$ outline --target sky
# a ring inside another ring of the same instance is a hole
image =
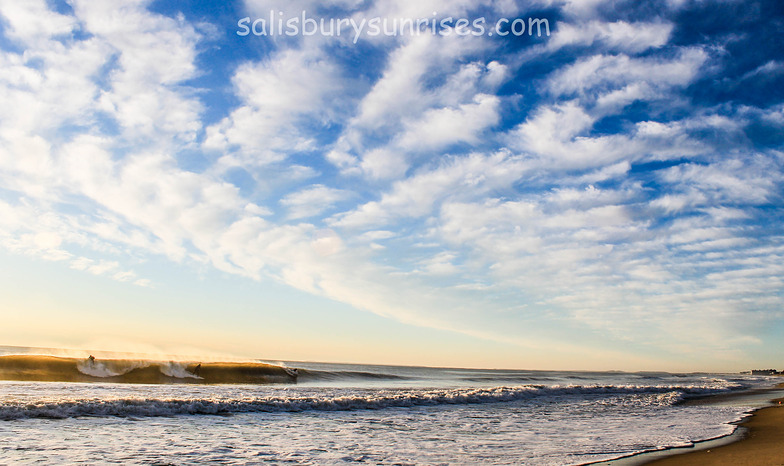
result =
[[[288,1],[0,0],[0,344],[217,355],[266,359],[526,369],[730,371],[784,366],[784,46],[784,12],[778,2],[675,0],[650,1],[376,0]],[[339,36],[325,27],[307,35],[306,20],[346,20]],[[418,33],[395,28],[397,19],[430,20]],[[390,28],[372,35],[371,19]],[[283,31],[271,17],[299,27]],[[348,23],[366,27],[357,35]]]

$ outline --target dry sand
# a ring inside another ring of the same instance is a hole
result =
[[[773,400],[776,405],[758,410],[742,426],[749,429],[747,435],[740,441],[712,449],[679,454],[645,464],[657,466],[679,466],[683,465],[694,466],[706,465],[717,466],[729,465],[736,466],[765,466],[772,465],[779,466],[784,465],[784,403],[784,399]]]

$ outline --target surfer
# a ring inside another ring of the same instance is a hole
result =
[[[200,375],[201,363],[199,363],[195,368],[193,372],[196,377],[199,377]]]
[[[91,364],[89,365],[94,365],[95,363],[95,357],[93,355],[89,355],[88,360],[88,362]]]

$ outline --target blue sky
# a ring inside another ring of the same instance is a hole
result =
[[[13,1],[0,1],[0,302],[6,323],[0,329],[2,344],[183,352],[265,358],[488,367],[599,369],[732,370],[779,365],[783,358],[784,204],[784,59],[780,37],[784,16],[775,2],[669,0],[650,2],[464,0],[291,2]],[[485,19],[489,32],[499,19],[547,19],[551,35],[445,34],[240,36],[239,20],[268,18],[271,11],[282,18],[387,18]]]

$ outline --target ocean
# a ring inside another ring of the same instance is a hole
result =
[[[775,378],[732,374],[703,374],[483,370],[304,363],[285,363],[298,369],[296,382],[260,384],[198,384],[186,367],[171,363],[162,369],[173,383],[133,383],[0,381],[0,464],[153,464],[157,465],[216,464],[502,464],[573,465],[612,459],[641,452],[690,445],[697,441],[728,435],[736,428],[732,423],[744,417],[751,407],[729,403],[707,404],[681,403],[688,398],[773,386]]]

